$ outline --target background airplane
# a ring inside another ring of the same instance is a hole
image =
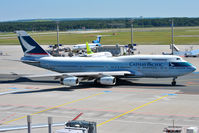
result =
[[[173,46],[173,54],[175,55],[187,57],[198,57],[199,55],[199,49],[193,50],[187,51],[189,50],[183,51],[181,51],[174,43]],[[168,55],[172,53],[163,53],[164,55]],[[170,49],[172,49],[172,45],[170,45]]]
[[[93,80],[98,83],[105,85],[115,85],[118,78],[145,78],[143,77],[152,78],[173,78],[172,85],[176,85],[176,78],[190,73],[196,70],[196,67],[184,60],[179,56],[167,55],[134,55],[130,56],[110,57],[103,57],[97,58],[89,57],[91,58],[85,57],[54,57],[49,54],[43,49],[24,31],[17,31],[19,41],[22,47],[25,56],[21,58],[21,61],[27,64],[58,72],[58,73],[54,74],[36,75],[25,76],[28,77],[47,77],[52,76],[60,79],[60,83],[67,86],[74,86],[79,85],[79,80]]]
[[[92,51],[89,45],[88,46],[88,42],[86,42],[87,56],[88,57],[100,57],[104,56],[107,57],[112,57],[112,54],[109,52],[100,52],[96,53],[92,52]]]
[[[100,47],[101,46],[100,42],[101,40],[101,36],[97,36],[97,40],[93,40],[92,43],[90,43],[88,44],[91,49],[93,49],[97,47]],[[77,50],[86,49],[86,44],[76,44],[78,45],[74,45],[72,48],[72,50]]]
[[[185,51],[180,51],[180,49],[174,44],[173,43],[174,49],[174,54],[176,55],[188,57],[197,57],[199,54],[199,49],[195,50],[193,50],[187,51],[189,50]]]

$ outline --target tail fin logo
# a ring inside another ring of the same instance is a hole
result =
[[[29,44],[21,37],[20,38],[22,39],[20,39],[22,42],[23,46],[26,50],[24,52],[25,54],[31,51],[36,48],[36,47]]]

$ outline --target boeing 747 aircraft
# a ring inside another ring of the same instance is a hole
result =
[[[67,86],[74,86],[78,85],[81,80],[94,80],[98,83],[105,85],[115,85],[117,77],[118,78],[173,78],[172,85],[176,85],[176,78],[190,73],[196,70],[196,67],[184,60],[179,56],[167,55],[137,55],[114,57],[106,57],[106,56],[98,58],[92,57],[54,57],[49,54],[43,49],[24,31],[17,31],[19,41],[22,47],[25,56],[21,58],[21,62],[31,65],[39,67],[53,71],[58,72],[58,74],[36,75],[35,77],[42,77],[52,76],[60,79],[60,83]]]

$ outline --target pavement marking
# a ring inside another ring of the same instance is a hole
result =
[[[128,92],[126,93],[132,92],[136,92],[136,95],[139,94],[143,95],[143,92],[148,93],[153,93],[151,94],[158,93],[156,94],[162,93],[160,94],[164,93],[164,95],[171,93],[173,94],[174,93],[179,92],[176,90],[171,90],[173,91],[167,90],[156,90],[150,91],[152,90],[147,88],[149,87],[146,88],[146,86],[144,90],[142,89],[141,91],[140,88],[114,88],[114,90],[112,91],[116,92],[114,91],[123,92]],[[153,87],[152,87],[152,88],[156,89]]]
[[[1,120],[0,121],[0,125],[3,125],[1,123],[5,121],[11,117],[17,114],[15,113],[12,114],[7,116]]]
[[[165,95],[164,96],[166,95],[171,96],[176,96],[178,94],[168,93],[164,93],[161,95]]]
[[[19,90],[17,89],[13,91],[5,91],[0,93],[0,95],[2,95],[14,93],[24,91],[28,90],[27,89],[23,89]]]
[[[7,89],[3,88],[0,88],[1,89],[4,89],[3,91],[0,90],[0,95],[11,94],[12,93],[28,90],[26,89],[14,87],[10,87],[6,88]]]
[[[111,91],[102,91],[105,92],[113,92]]]
[[[134,123],[141,124],[146,124],[157,125],[155,126],[160,125],[166,125],[167,126],[171,124],[170,122],[163,122],[165,123],[161,122],[163,123],[157,122],[156,124],[156,122],[142,121],[138,121],[124,120],[120,120],[122,119],[118,120],[115,122],[122,123],[132,123],[130,124]],[[191,127],[196,126],[197,127],[198,126],[196,122],[194,125],[192,125],[180,124],[180,126],[184,127],[188,126],[186,127]],[[100,118],[99,120],[101,120]]]
[[[84,100],[89,99],[87,98],[91,98],[98,95],[104,94],[106,92],[101,92],[90,96],[88,96],[84,98],[79,99],[69,102],[59,105],[49,108],[45,109],[35,113],[30,114],[31,116],[34,115],[44,112],[57,108],[70,104]],[[5,122],[0,124],[5,124],[3,125],[19,120],[27,117],[27,115],[26,115],[18,118],[16,118],[15,119]]]
[[[198,86],[199,84],[199,82],[186,82],[186,84],[190,85],[194,86],[192,85]]]
[[[127,114],[139,109],[153,103],[162,99],[169,96],[170,95],[166,95],[164,96],[163,96],[157,99],[142,105],[131,110],[117,116],[108,120],[97,125],[98,126],[100,126],[114,120]]]
[[[19,89],[21,88],[12,87],[7,88],[10,89]]]
[[[186,79],[176,79],[176,81],[185,82],[188,80]],[[157,81],[167,83],[167,81],[160,79],[161,80],[157,80]],[[198,81],[198,79],[188,79],[191,81]],[[139,82],[142,83],[152,83],[150,82]],[[148,88],[148,87],[147,86],[147,88]]]

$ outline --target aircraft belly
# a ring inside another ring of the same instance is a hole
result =
[[[168,72],[169,72],[167,67],[161,67],[163,68],[155,67],[136,67],[131,69],[135,71],[135,75],[137,76],[148,77],[167,77],[169,76]]]

